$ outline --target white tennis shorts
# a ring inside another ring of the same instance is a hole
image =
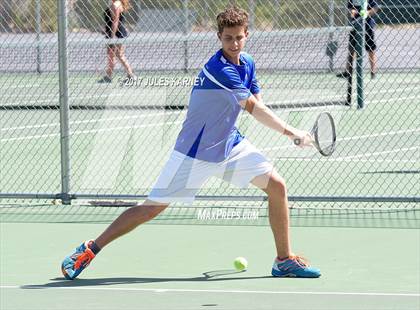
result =
[[[252,179],[258,176],[272,172],[273,167],[261,152],[252,145],[248,140],[244,139],[232,149],[231,153],[227,159],[219,163],[208,162],[192,158],[174,150],[171,154],[150,194],[147,199],[160,203],[170,203],[175,202],[192,203],[197,192],[210,177],[214,176],[222,179],[241,188],[246,188]]]

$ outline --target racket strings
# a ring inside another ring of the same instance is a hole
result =
[[[334,149],[335,143],[334,130],[333,125],[331,121],[328,116],[324,115],[322,115],[318,120],[318,121],[315,127],[316,127],[316,139],[318,146],[323,152],[327,153],[331,153]]]

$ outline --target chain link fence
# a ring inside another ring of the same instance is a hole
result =
[[[419,137],[418,106],[420,99],[420,1],[380,1],[378,11],[374,16],[377,65],[376,74],[371,76],[368,52],[361,68],[364,109],[356,109],[360,93],[349,93],[349,80],[335,75],[346,72],[352,28],[347,0],[307,0],[285,1],[280,0],[204,1],[191,0],[131,1],[129,9],[123,13],[128,34],[127,38],[106,40],[104,14],[110,1],[0,0],[0,201],[5,204],[22,199],[125,199],[143,199],[150,191],[171,151],[186,114],[189,94],[198,73],[206,62],[220,47],[216,34],[215,16],[228,5],[235,4],[250,12],[250,36],[245,50],[255,58],[258,78],[265,103],[290,124],[308,130],[320,111],[329,110],[338,122],[338,147],[333,156],[326,159],[311,151],[294,148],[287,139],[263,127],[244,112],[238,120],[238,129],[270,159],[288,184],[291,201],[317,202],[332,208],[364,208],[368,205],[377,208],[414,208],[418,202],[419,166]],[[199,197],[217,206],[220,200],[237,201],[236,206],[257,200],[264,201],[260,191],[254,188],[240,189],[212,178],[199,192]],[[124,53],[114,55],[116,66],[112,73],[112,80],[98,83],[109,71],[107,45],[123,43]],[[131,73],[124,64],[128,65],[137,78],[126,79]]]

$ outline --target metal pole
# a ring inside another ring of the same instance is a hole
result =
[[[329,3],[328,11],[329,23],[329,35],[328,46],[331,47],[333,43],[334,38],[333,29],[335,25],[334,18],[334,0],[330,0]],[[334,57],[333,53],[329,53],[329,71],[332,72],[333,72],[334,68],[334,63],[333,61]]]
[[[69,194],[70,190],[70,164],[69,141],[69,108],[68,85],[68,75],[67,52],[67,0],[58,0],[58,38],[59,86],[60,119],[60,132],[61,154],[61,197],[63,204],[71,204],[71,199]]]
[[[187,73],[188,71],[189,64],[188,59],[188,35],[190,31],[189,12],[188,3],[189,5],[189,0],[185,0],[183,1],[184,21],[184,37],[185,35],[184,42],[184,72]]]
[[[36,42],[37,46],[36,47],[37,55],[36,59],[37,63],[37,73],[41,73],[41,59],[40,55],[41,51],[41,46],[40,48],[41,40],[40,35],[42,30],[41,23],[41,5],[40,0],[36,0],[35,7],[36,27]]]
[[[275,13],[274,17],[275,19],[273,25],[274,23],[274,28],[279,29],[280,29],[280,21],[281,17],[280,10],[280,0],[274,0],[274,13]]]
[[[250,13],[249,20],[249,26],[250,30],[254,30],[255,28],[255,0],[249,0],[248,4],[249,8],[249,15]]]
[[[364,106],[364,88],[363,65],[364,56],[365,38],[365,29],[366,19],[365,21],[367,10],[368,4],[368,0],[360,0],[360,5],[361,9],[360,14],[361,15],[358,20],[356,27],[356,64],[357,80],[356,78],[357,84],[357,108],[361,110]]]
[[[364,91],[363,67],[364,50],[365,26],[365,19],[359,18],[356,24],[356,48],[355,46],[356,54],[356,68],[357,80],[356,78],[357,84],[357,101],[358,109],[362,109],[364,106]]]

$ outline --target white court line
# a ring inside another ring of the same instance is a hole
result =
[[[370,138],[374,138],[384,136],[402,134],[413,132],[420,132],[420,128],[416,128],[416,129],[394,131],[383,133],[369,134],[365,135],[348,137],[344,138],[337,138],[337,141],[346,141],[362,139]],[[284,146],[280,146],[268,148],[262,148],[261,151],[271,151],[292,148],[296,147],[292,144],[291,144]]]
[[[399,101],[404,101],[410,99],[418,99],[418,96],[411,96],[409,97],[404,97],[394,98],[390,98],[379,100],[367,100],[367,105],[371,104],[384,103],[393,103]]]
[[[376,90],[374,94],[375,96],[378,94],[389,94],[401,92],[406,92],[410,91],[410,92],[414,90],[420,90],[420,87],[411,87],[407,86],[404,88],[400,88],[389,90],[391,89],[385,89],[377,91]],[[415,84],[411,84],[409,85],[413,85]],[[389,99],[390,101],[393,99]]]
[[[95,119],[91,120],[79,121],[70,122],[71,125],[74,124],[98,123],[102,121],[131,120],[129,119],[143,118],[154,117],[168,115],[168,113],[179,113],[176,111],[168,111],[164,112],[143,115],[133,116],[128,116],[112,118]],[[0,129],[0,131],[10,131],[42,128],[59,126],[61,123],[50,123],[48,124],[42,124],[31,126],[26,126],[12,127]],[[288,112],[300,111],[317,110],[322,110],[325,108],[321,107],[313,108],[310,107],[306,108],[295,108],[285,109],[281,111]],[[241,116],[243,117],[252,116],[249,114]],[[337,107],[336,111],[342,109]],[[274,104],[272,103],[266,103],[269,104]]]
[[[37,135],[29,136],[14,138],[4,139],[0,139],[0,143],[7,142],[15,141],[26,140],[37,139],[44,138],[57,137],[61,135],[59,133],[55,133],[53,134]]]
[[[293,295],[315,295],[330,296],[334,295],[343,296],[367,296],[390,297],[420,297],[420,294],[414,293],[393,293],[373,292],[369,293],[363,292],[317,292],[307,291],[309,292],[301,291],[267,291],[245,290],[220,290],[180,289],[164,288],[166,289],[140,288],[129,288],[107,287],[48,287],[41,285],[39,287],[44,289],[63,290],[84,290],[91,291],[89,290],[108,291],[135,291],[144,292],[167,293],[187,292],[194,293],[237,294],[270,294]],[[25,287],[17,286],[0,286],[0,289],[25,289]],[[38,286],[28,286],[31,288],[35,288]]]
[[[73,100],[76,99],[97,99],[113,97],[118,97],[127,96],[127,94],[123,95],[119,93],[113,93],[111,94],[94,95],[88,96],[89,95],[83,96],[73,96],[69,95],[69,99]],[[25,101],[25,105],[27,105],[39,103],[56,103],[58,95],[56,93],[55,95],[43,96],[46,97],[51,97],[51,99],[42,99],[44,100],[37,99],[33,100]],[[20,102],[15,102],[7,103],[7,105],[16,106],[14,105],[18,106],[21,104],[21,100]],[[30,96],[31,98],[34,96]]]
[[[281,157],[275,157],[274,159],[278,161],[287,160],[297,161],[310,162],[316,161],[317,162],[321,161],[330,162],[359,162],[380,163],[417,163],[420,161],[416,160],[402,160],[394,159],[396,160],[388,159],[357,159],[357,161],[351,158],[322,158],[318,157],[314,158],[307,158],[301,157],[303,158],[295,157],[283,157],[279,156]]]
[[[28,85],[29,84],[25,84],[21,85],[17,85],[9,86],[7,88],[8,90],[12,89],[29,88],[35,87],[39,87],[42,85],[38,84],[34,84]],[[28,95],[22,95],[25,96],[30,96]],[[20,80],[19,83],[22,83]]]
[[[82,124],[95,123],[102,121],[113,121],[122,120],[139,119],[148,117],[152,117],[168,115],[169,110],[168,112],[164,112],[151,114],[144,115],[128,116],[111,118],[99,119],[80,121],[76,121],[70,122],[70,125],[78,124]],[[0,129],[0,131],[12,131],[29,129],[44,128],[51,127],[55,127],[60,125],[60,123],[53,123],[49,124],[42,124],[31,126],[10,127],[8,128]]]
[[[128,126],[109,128],[103,129],[99,129],[80,131],[76,131],[71,135],[76,135],[86,133],[90,133],[108,131],[126,129],[131,129],[151,127],[159,126],[164,125],[169,125],[182,123],[184,121],[178,121],[174,122],[167,122],[136,126]],[[401,134],[411,132],[415,132],[420,131],[420,129],[413,129],[411,130],[407,130],[397,131],[386,133],[371,134],[367,135],[359,136],[337,139],[337,141],[351,140],[365,138],[372,138],[380,136],[389,135]],[[0,142],[6,142],[26,140],[33,139],[45,138],[59,136],[58,132],[57,134],[37,135],[20,137],[14,138],[4,139],[0,139]],[[267,148],[262,148],[261,151],[271,151],[292,148],[296,147],[290,144],[290,145]],[[367,156],[367,155],[362,154],[357,156]],[[394,150],[390,152],[395,152]],[[346,156],[342,158],[347,158]]]
[[[141,128],[154,127],[166,125],[179,124],[184,122],[182,121],[179,121],[175,122],[171,122],[169,123],[167,122],[151,124],[136,126],[126,126],[109,128],[101,129],[90,130],[78,131],[73,132],[70,134],[71,136],[83,134],[88,133],[107,132],[110,131],[128,129],[136,129]],[[0,139],[0,142],[8,142],[25,140],[29,140],[47,137],[56,137],[60,135],[59,133],[55,133],[57,134],[38,135],[13,138],[4,139]]]
[[[355,136],[343,138],[338,138],[337,141],[345,141],[362,139],[369,138],[373,138],[378,137],[391,135],[402,134],[413,132],[420,132],[420,128],[416,128],[416,129],[403,130],[387,132],[383,133],[369,134],[359,136]]]
[[[370,156],[375,156],[384,154],[388,154],[395,153],[403,151],[410,151],[418,149],[420,149],[420,147],[413,147],[409,148],[403,148],[387,151],[376,152],[360,154],[356,155],[348,156],[346,156],[335,158],[337,160],[346,159],[352,159]]]

